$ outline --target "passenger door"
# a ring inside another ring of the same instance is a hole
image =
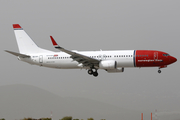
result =
[[[157,61],[158,59],[158,52],[154,52],[154,60]]]

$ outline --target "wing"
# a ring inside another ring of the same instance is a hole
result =
[[[5,51],[13,55],[18,56],[23,58],[27,57],[31,57],[28,55],[22,54],[10,51],[6,50]]]
[[[52,42],[54,47],[57,49],[59,49],[59,50],[64,52],[70,55],[71,55],[71,57],[73,60],[78,62],[79,63],[83,64],[83,66],[87,67],[91,67],[92,68],[96,66],[97,67],[99,67],[99,64],[100,60],[89,57],[90,56],[83,55],[79,53],[68,50],[63,48],[58,45],[52,36],[50,36]]]

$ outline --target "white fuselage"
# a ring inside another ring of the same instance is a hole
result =
[[[21,58],[19,59],[25,62],[29,62],[28,63],[42,66],[46,67],[62,69],[75,69],[82,68],[86,69],[88,67],[83,67],[83,65],[78,63],[78,62],[72,60],[74,59],[70,58],[70,56],[69,54],[62,52],[50,52],[46,53],[42,53],[34,54],[29,55],[32,57],[28,58]],[[117,67],[134,67],[134,50],[121,50],[117,51],[84,51],[80,52],[76,51],[76,52],[89,57],[100,60],[115,60],[117,63]]]

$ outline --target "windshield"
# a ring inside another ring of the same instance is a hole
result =
[[[163,54],[163,56],[171,56],[168,54]]]

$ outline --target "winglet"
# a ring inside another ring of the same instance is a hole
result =
[[[52,36],[50,36],[52,43],[55,48],[61,48],[56,42]]]
[[[50,36],[51,40],[53,44],[53,46],[57,46],[58,45],[52,36]]]

